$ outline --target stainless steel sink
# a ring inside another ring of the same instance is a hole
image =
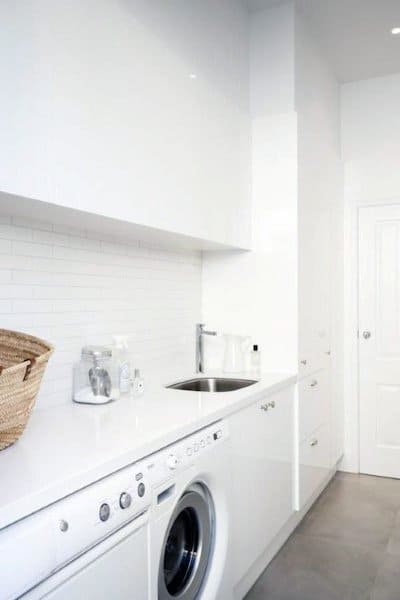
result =
[[[227,378],[208,378],[203,377],[192,379],[166,386],[167,388],[180,390],[202,392],[227,392],[237,390],[252,385],[257,382],[256,380]]]

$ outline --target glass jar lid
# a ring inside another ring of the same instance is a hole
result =
[[[106,346],[97,345],[89,345],[82,348],[82,358],[94,358],[98,359],[103,358],[112,358],[112,349]]]

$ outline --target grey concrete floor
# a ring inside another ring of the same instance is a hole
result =
[[[247,595],[245,600],[400,600],[400,480],[338,473]]]

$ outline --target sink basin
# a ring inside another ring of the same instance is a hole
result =
[[[202,392],[226,392],[233,391],[252,385],[257,382],[256,380],[227,378],[208,378],[203,377],[192,379],[166,386],[167,388],[180,390]]]

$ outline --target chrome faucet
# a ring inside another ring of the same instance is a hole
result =
[[[204,358],[203,335],[207,335],[216,336],[218,332],[212,331],[208,331],[204,329],[205,325],[200,323],[196,324],[196,373],[203,373],[204,367]]]

